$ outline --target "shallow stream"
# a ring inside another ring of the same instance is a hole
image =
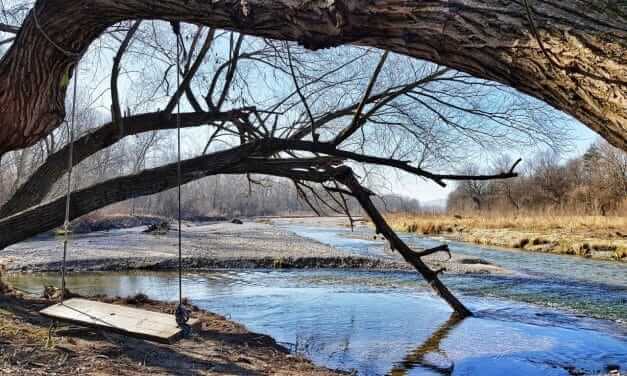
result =
[[[566,256],[491,249],[451,242],[452,252],[485,259],[514,271],[514,276],[453,275],[444,277],[445,281],[477,315],[459,322],[450,317],[450,309],[431,292],[423,281],[413,273],[318,270],[280,271],[271,270],[223,271],[187,273],[184,279],[184,292],[195,304],[243,323],[251,330],[268,334],[294,351],[306,355],[319,365],[356,371],[363,375],[561,375],[606,374],[609,368],[618,367],[627,372],[627,278],[625,265]],[[86,294],[131,295],[141,292],[158,299],[175,300],[177,296],[176,272],[127,272],[123,273],[83,273],[69,275],[68,285],[74,291]],[[386,257],[382,241],[364,240],[370,236],[367,232],[354,234],[342,228],[289,226],[289,230],[353,253]],[[44,285],[58,282],[57,274],[14,274],[9,281],[20,289],[39,292]],[[405,236],[408,242],[418,247],[433,246],[436,240]]]

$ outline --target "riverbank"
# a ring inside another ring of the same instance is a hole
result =
[[[447,370],[454,365],[456,373],[473,374],[479,369],[485,373],[540,376],[552,373],[602,374],[611,365],[625,365],[624,325],[626,316],[624,304],[626,298],[624,264],[529,252],[512,252],[452,242],[450,246],[454,257],[488,261],[514,271],[505,275],[444,274],[443,280],[476,315],[464,321],[462,329],[445,321],[451,311],[414,272],[382,272],[365,270],[312,267],[307,270],[266,270],[252,269],[201,271],[191,269],[183,275],[184,294],[196,305],[247,325],[251,330],[269,335],[291,351],[325,367],[370,374],[429,372],[435,364]],[[359,225],[353,232],[335,218],[274,219],[250,236],[251,248],[264,245],[255,242],[267,228],[269,239],[285,232],[299,241],[333,245],[330,249],[346,258],[353,255],[393,263],[397,255],[366,225]],[[177,272],[122,271],[118,272],[70,273],[67,278],[70,289],[86,296],[98,295],[125,296],[141,293],[160,301],[170,301],[178,297]],[[109,234],[93,234],[89,237],[76,236],[71,253],[82,252],[86,246],[106,249],[105,239],[113,243],[108,251],[130,252],[119,247],[119,242],[143,243],[142,249],[153,247],[152,252],[172,251],[169,261],[176,265],[176,234],[128,236],[116,230]],[[59,276],[56,269],[53,273],[11,273],[6,280],[20,290],[38,295],[45,286],[58,283]],[[440,245],[440,240],[419,236],[403,235],[403,239],[416,250]],[[245,227],[220,224],[219,238],[237,238],[246,231]],[[58,247],[51,252],[58,262],[61,249],[58,240],[39,238],[32,242],[53,241]],[[284,247],[267,250],[275,255],[287,255]],[[233,256],[232,250],[211,248],[226,257]],[[253,260],[258,260],[263,254],[250,249]],[[184,238],[198,225],[189,224]],[[441,344],[435,345],[432,339],[447,338]],[[211,240],[201,245],[208,248],[216,243]],[[140,229],[127,229],[132,233],[141,233]],[[206,241],[214,236],[199,237]],[[278,245],[273,239],[268,244]]]
[[[49,375],[91,374],[106,375],[181,374],[200,375],[220,374],[335,375],[335,371],[315,366],[305,358],[291,354],[270,337],[249,332],[245,327],[207,311],[195,310],[194,315],[203,321],[203,329],[197,337],[183,340],[173,345],[160,345],[83,328],[61,328],[52,342],[48,341],[49,322],[38,314],[39,310],[54,302],[50,300],[28,297],[8,291],[0,294],[0,368],[7,374]],[[410,266],[398,258],[363,257],[295,234],[272,224],[252,222],[238,223],[217,222],[205,224],[186,223],[183,230],[184,267],[186,271],[248,268],[252,269],[317,268],[413,271]],[[126,271],[135,269],[172,270],[177,268],[177,232],[172,230],[155,234],[145,233],[145,226],[73,235],[67,265],[69,272],[104,270]],[[28,272],[59,271],[62,246],[59,238],[47,234],[5,249],[0,257],[0,266],[10,272]],[[427,262],[433,267],[445,267],[452,273],[507,273],[499,267],[475,258],[455,258],[451,260],[436,255]],[[172,313],[174,305],[140,298],[142,299],[99,298],[108,302],[135,305],[142,308]],[[339,225],[343,219],[322,219],[323,225]],[[307,219],[309,224],[319,223],[317,219]]]
[[[276,225],[272,221],[262,220],[258,221],[246,221],[242,224],[223,222],[196,224],[189,222],[184,224],[182,237],[183,251],[183,265],[186,270],[231,269],[251,269],[324,268],[359,269],[385,271],[413,271],[412,267],[406,263],[395,253],[385,257],[366,257],[299,236]],[[144,227],[129,228],[73,235],[67,262],[68,270],[74,272],[97,271],[155,270],[175,270],[178,266],[177,231],[171,230],[159,235],[144,233]],[[61,270],[62,245],[59,238],[49,236],[36,238],[14,245],[3,250],[0,256],[0,263],[10,272],[44,272]],[[450,273],[504,274],[506,270],[481,259],[455,256],[450,259],[443,253],[424,258],[433,269],[445,268]],[[305,223],[309,225],[343,226],[347,223],[345,218],[293,218],[280,220],[278,224],[295,223]]]
[[[397,231],[416,233],[429,236],[441,236],[448,239],[477,244],[530,251],[574,255],[596,259],[627,262],[627,217],[572,217],[568,216],[552,217],[543,216],[537,217],[496,217],[487,215],[483,217],[470,217],[435,215],[422,216],[399,214],[391,214],[386,217],[391,226]]]
[[[38,311],[54,302],[48,300],[21,296],[6,290],[0,297],[0,367],[3,375],[126,375],[130,376],[147,375],[213,375],[236,374],[308,375],[325,376],[342,374],[337,371],[315,366],[307,359],[290,353],[286,348],[278,344],[269,336],[251,332],[241,325],[216,314],[195,308],[191,316],[201,320],[201,325],[192,337],[183,339],[172,345],[159,344],[92,329],[65,325],[57,328],[52,337],[48,337],[50,321],[39,315]],[[154,301],[141,296],[131,298],[98,298],[109,303],[122,304],[148,310],[171,313],[176,309],[174,304]]]

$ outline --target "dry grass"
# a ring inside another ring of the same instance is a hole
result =
[[[431,234],[452,231],[456,228],[473,229],[512,229],[528,231],[562,230],[575,232],[582,231],[596,231],[617,232],[627,236],[627,217],[613,216],[551,216],[547,215],[537,216],[501,216],[488,214],[481,216],[471,216],[423,215],[391,214],[386,217],[392,226],[403,231]]]
[[[607,259],[627,260],[627,216],[577,216],[571,215],[555,216],[549,215],[503,216],[487,213],[481,216],[418,215],[392,214],[386,217],[395,230],[431,235],[441,235],[454,237],[458,240],[479,244],[536,251],[568,254]]]

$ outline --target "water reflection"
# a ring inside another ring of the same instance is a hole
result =
[[[465,319],[453,313],[429,338],[413,350],[406,354],[402,361],[393,367],[388,374],[392,376],[405,376],[412,370],[419,366],[436,372],[442,375],[452,375],[454,368],[454,363],[447,359],[446,353],[441,348],[441,342],[448,337],[451,331],[461,323]],[[434,364],[432,360],[425,359],[428,355],[433,353],[441,355],[444,361],[451,365],[445,366],[438,364]]]

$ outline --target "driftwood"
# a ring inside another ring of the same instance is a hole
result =
[[[144,231],[141,232],[154,235],[165,235],[170,230],[170,226],[169,222],[165,221],[161,221],[161,222],[154,224],[149,225]]]

